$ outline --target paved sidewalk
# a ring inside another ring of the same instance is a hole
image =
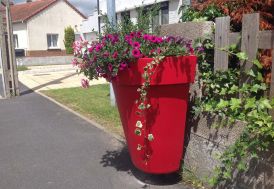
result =
[[[35,93],[28,93],[25,87],[22,91],[22,96],[14,98],[10,100],[0,100],[0,189],[118,189],[157,188],[167,189],[171,188],[186,189],[183,185],[177,183],[179,175],[153,176],[141,173],[134,168],[129,159],[128,153],[123,144],[113,137],[73,114],[45,98]],[[154,182],[154,185],[144,184],[144,182]]]
[[[81,86],[81,79],[86,77],[82,74],[78,75],[76,72],[76,68],[72,67],[72,65],[51,65],[49,66],[34,66],[28,67],[30,70],[23,71],[19,72],[18,77],[19,77],[19,81],[34,91],[37,91],[55,89],[64,88],[77,87]],[[93,85],[106,83],[105,79],[98,79],[100,80],[95,80],[90,82],[90,85]]]

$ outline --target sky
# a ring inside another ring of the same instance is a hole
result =
[[[94,9],[95,9],[97,4],[97,0],[67,0],[72,4],[80,11],[87,16],[92,13]],[[14,3],[19,3],[26,2],[26,0],[14,0]]]

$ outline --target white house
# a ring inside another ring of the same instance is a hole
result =
[[[168,24],[177,23],[179,22],[180,16],[178,13],[180,6],[184,3],[189,4],[191,0],[157,0],[157,3],[160,3],[160,8],[158,16],[156,16],[153,20],[153,24],[157,25]],[[122,20],[125,17],[129,17],[132,21],[136,23],[138,18],[138,13],[136,8],[139,7],[143,7],[155,4],[156,0],[116,0],[115,2],[116,10],[117,16],[116,14],[117,20],[118,22]],[[99,4],[98,7],[100,11],[103,15],[107,13],[107,0],[99,0]],[[103,21],[99,17],[99,25],[103,25]]]
[[[17,4],[11,6],[11,13],[13,25],[15,46],[17,54],[21,51],[23,55],[30,56],[54,56],[65,55],[64,36],[64,29],[69,26],[71,26],[74,28],[78,28],[82,22],[82,20],[87,18],[66,0],[39,0],[33,1],[27,0],[25,3]]]
[[[80,26],[80,30],[78,34],[79,37],[77,38],[79,38],[81,34],[82,36],[85,40],[91,41],[95,41],[97,40],[98,26],[98,12],[96,8],[93,13],[89,15],[87,19],[83,20],[82,24]]]

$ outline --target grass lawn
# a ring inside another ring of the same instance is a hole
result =
[[[103,85],[99,85],[91,86],[87,89],[79,88],[74,88],[58,89],[43,91],[44,94],[52,98],[70,108],[95,121],[105,127],[109,131],[124,137],[122,130],[121,124],[117,107],[110,106],[109,87],[108,83]]]
[[[17,66],[17,71],[25,71],[30,69],[26,66],[22,65],[23,66]]]

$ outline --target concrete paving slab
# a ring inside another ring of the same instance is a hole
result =
[[[81,85],[81,79],[85,79],[85,78],[82,73],[79,76],[76,72],[76,68],[72,67],[72,65],[52,65],[50,66],[36,66],[28,67],[30,70],[19,72],[19,81],[29,88],[35,91],[65,88],[78,87],[82,86]],[[107,81],[104,79],[100,79],[98,80],[94,80],[90,82],[90,85],[104,84]]]
[[[184,189],[189,188],[178,183],[178,174],[172,175],[153,176],[142,173],[135,169],[130,161],[128,153],[124,144],[115,138],[92,125],[88,122],[75,115],[36,93],[30,93],[28,88],[21,89],[23,95],[9,100],[0,100],[0,188],[3,189],[123,189],[151,188],[156,189],[160,188],[165,189]],[[152,182],[153,184],[145,184],[144,182]]]

